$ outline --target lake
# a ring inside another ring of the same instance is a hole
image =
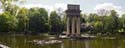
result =
[[[45,36],[28,35],[0,35],[0,44],[3,44],[8,46],[12,48],[125,48],[125,38],[123,37],[116,39],[107,39],[103,38],[89,39],[75,40],[77,39],[59,39],[63,41],[62,43],[51,44],[43,45],[39,45],[32,42],[32,41],[36,39],[39,40],[46,40],[49,38]]]

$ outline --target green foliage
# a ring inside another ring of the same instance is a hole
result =
[[[9,12],[5,12],[1,15],[0,16],[0,32],[5,32],[14,31],[16,29],[17,25],[17,20],[15,16],[12,16]]]
[[[66,15],[62,16],[64,17],[62,18],[58,15],[56,11],[52,11],[50,14],[50,16],[48,16],[48,12],[43,8],[32,8],[28,9],[24,8],[20,8],[17,6],[13,4],[12,3],[12,2],[16,2],[20,0],[0,0],[0,3],[2,3],[2,6],[1,6],[4,11],[5,12],[1,14],[0,17],[0,32],[4,32],[17,31],[22,33],[22,32],[24,33],[25,31],[29,31],[37,33],[38,32],[42,33],[44,32],[48,32],[59,33],[65,30],[66,32]],[[110,15],[100,16],[95,13],[92,13],[88,15],[84,14],[81,14],[81,25],[82,23],[85,24],[85,28],[90,28],[86,31],[88,31],[92,30],[90,31],[103,32],[112,32],[110,33],[119,32],[125,32],[125,14],[123,14],[120,18],[119,16],[115,10],[111,10],[111,11]],[[95,28],[94,29],[94,30],[91,29]]]
[[[81,23],[86,23],[87,19],[87,15],[85,14],[81,14]]]
[[[90,14],[87,20],[88,22],[99,21],[100,18],[99,17],[97,14]]]
[[[17,17],[18,21],[18,26],[17,30],[21,32],[23,32],[27,30],[27,26],[29,19],[27,15],[28,15],[28,10],[25,8],[21,8],[18,13]]]
[[[49,20],[51,26],[50,29],[51,27],[51,32],[57,32],[57,33],[61,32],[61,17],[57,15],[56,11],[52,11],[54,12],[51,12]]]
[[[93,26],[95,30],[95,31],[102,32],[111,32],[111,33],[115,32],[119,32],[120,28],[122,28],[124,27],[121,27],[121,23],[122,25],[121,21],[123,17],[120,19],[118,16],[117,12],[115,10],[111,10],[111,14],[108,16],[99,16],[96,14],[90,14],[88,17],[87,22]]]
[[[12,2],[15,2],[19,0],[0,0],[0,3],[2,3],[2,9],[3,7],[4,11],[9,11],[12,7],[13,9],[15,5],[12,4]]]
[[[67,24],[67,17],[68,16],[64,15],[61,21],[61,25],[62,31],[66,31],[66,26],[67,28],[66,24],[67,26],[66,22]]]
[[[31,8],[29,11],[28,18],[29,16],[29,29],[30,31],[43,32],[48,32],[49,30],[48,19],[48,15],[47,11],[43,8]]]
[[[125,15],[124,13],[120,19],[121,19],[121,28],[123,31],[121,32],[125,32]]]
[[[99,21],[96,21],[94,24],[95,31],[98,32],[102,32],[103,28],[103,23]]]
[[[118,32],[119,26],[119,20],[117,12],[114,10],[112,10],[110,15],[111,19],[111,21],[110,19],[112,26],[111,24],[111,28],[112,32]],[[109,23],[110,23],[110,22],[109,21]]]

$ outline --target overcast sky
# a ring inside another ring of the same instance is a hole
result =
[[[50,11],[55,10],[58,8],[62,8],[62,10],[64,10],[68,7],[65,6],[68,4],[79,4],[81,8],[82,12],[87,13],[95,12],[96,10],[104,8],[102,9],[110,9],[108,10],[113,9],[118,11],[118,13],[122,13],[125,12],[125,3],[124,5],[125,1],[125,0],[27,0],[25,4],[18,4],[19,6],[24,7],[30,8],[33,7],[41,7],[45,8]]]

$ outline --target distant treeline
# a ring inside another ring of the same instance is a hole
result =
[[[66,31],[66,14],[60,15],[55,11],[52,11],[50,14],[49,16],[47,10],[43,9],[45,8],[29,8],[31,9],[23,8],[18,7],[20,6],[12,5],[11,2],[15,1],[13,0],[9,1],[7,0],[3,1],[5,0],[1,0],[3,12],[4,13],[0,14],[0,30],[1,34],[3,32],[7,33],[6,32],[26,33],[51,33],[56,34],[60,33],[64,31]],[[111,33],[120,32],[125,32],[125,14],[121,15],[121,17],[119,17],[119,16],[115,10],[111,10],[111,12],[109,15],[101,16],[97,15],[99,14],[93,13],[88,14],[90,15],[82,14],[81,15],[81,32],[107,32]],[[7,3],[4,2],[9,2]],[[62,16],[64,17],[61,17]]]

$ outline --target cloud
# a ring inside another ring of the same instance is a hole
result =
[[[0,3],[0,14],[3,13],[2,7],[2,3]]]
[[[121,9],[121,6],[117,6],[112,3],[102,3],[104,4],[100,4],[96,5],[95,10],[102,9],[111,10],[114,9],[112,10],[117,10]]]
[[[19,5],[20,7],[24,7],[28,9],[35,7],[42,8],[44,8],[48,11],[49,15],[51,11],[54,11],[54,7],[49,5],[37,4],[26,4],[24,5]]]
[[[101,4],[96,5],[96,7],[94,9],[95,11],[101,15],[105,15],[109,13],[111,10],[115,10],[117,13],[121,15],[122,13],[121,9],[123,8],[120,6],[115,5],[112,3],[105,3]],[[102,12],[102,14],[99,13]]]
[[[49,5],[36,4],[27,4],[23,5],[20,5],[20,7],[25,7],[29,9],[34,7],[45,8],[48,10],[53,9],[53,7]]]
[[[53,6],[57,9],[60,8],[62,8],[62,10],[66,10],[67,8],[67,4],[63,3],[57,3]]]
[[[30,4],[18,5],[21,7],[25,7],[29,9],[35,7],[44,8],[50,11],[57,10],[58,8],[62,8],[60,9],[64,10],[66,9],[66,4],[62,3],[56,3],[53,5],[45,5],[41,4],[37,3],[39,4]]]
[[[67,4],[63,3],[56,3],[53,5],[44,5],[40,3],[35,4],[31,3],[32,4],[26,4],[22,5],[22,4],[18,6],[23,7],[25,7],[29,9],[34,7],[45,8],[48,12],[50,16],[50,12],[52,11],[56,11],[59,12],[60,10],[60,13],[64,12],[67,8]]]
[[[4,12],[2,11],[4,10],[0,9],[0,14]]]

